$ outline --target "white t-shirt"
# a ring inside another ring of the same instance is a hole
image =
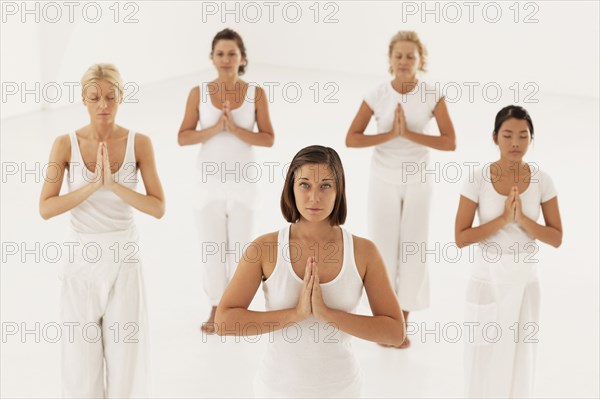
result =
[[[374,113],[377,124],[377,133],[384,133],[392,130],[395,111],[398,103],[402,105],[406,119],[407,129],[414,132],[428,134],[428,126],[433,117],[433,110],[442,96],[439,85],[431,85],[426,82],[419,81],[413,90],[404,94],[397,92],[392,86],[391,81],[387,81],[366,94],[364,100]],[[398,137],[379,145],[375,146],[372,161],[372,171],[377,176],[393,184],[418,183],[422,181],[422,171],[426,166],[429,156],[429,148],[401,137]]]
[[[460,194],[478,204],[477,213],[480,225],[489,222],[503,214],[507,196],[498,193],[492,183],[489,164],[482,167],[475,168],[474,174],[464,179]],[[495,255],[501,251],[501,255],[519,253],[534,253],[538,250],[535,240],[515,221],[507,224],[501,229],[480,243],[487,253]],[[537,221],[540,215],[540,205],[557,196],[553,182],[550,176],[544,172],[535,164],[529,163],[531,174],[530,184],[520,196],[523,214],[532,220]]]

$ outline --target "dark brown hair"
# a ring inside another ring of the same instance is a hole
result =
[[[238,68],[238,73],[240,76],[243,75],[248,64],[248,59],[247,59],[245,46],[241,37],[238,33],[231,29],[226,28],[216,34],[212,41],[210,57],[212,58],[215,47],[218,41],[223,40],[230,40],[235,41],[244,61]]]
[[[297,208],[293,189],[296,171],[305,164],[326,164],[333,173],[336,184],[336,198],[334,207],[329,217],[330,225],[340,225],[344,224],[347,214],[347,205],[345,191],[345,178],[342,163],[336,151],[331,148],[318,145],[313,145],[302,149],[295,155],[288,169],[280,203],[282,213],[285,219],[290,223],[294,223],[299,220],[301,215]]]
[[[524,120],[528,123],[530,134],[532,140],[534,136],[534,129],[532,119],[527,110],[520,106],[514,105],[510,105],[501,109],[497,114],[495,120],[493,134],[493,138],[496,143],[497,137],[500,129],[503,123],[509,119],[514,118],[520,120]]]

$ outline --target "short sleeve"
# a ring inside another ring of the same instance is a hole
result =
[[[436,84],[425,83],[423,92],[424,100],[432,114],[438,103],[444,96],[439,82],[434,83]]]
[[[476,203],[479,203],[479,198],[481,186],[481,169],[476,169],[474,174],[468,173],[462,181],[461,186],[460,195],[465,197]]]
[[[557,196],[557,193],[552,179],[546,172],[540,172],[541,177],[540,181],[541,187],[541,203],[544,203]]]
[[[372,89],[364,95],[363,99],[365,102],[374,113],[375,111],[378,103],[379,91],[379,87]]]

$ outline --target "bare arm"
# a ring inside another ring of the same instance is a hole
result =
[[[433,112],[435,118],[440,132],[439,136],[426,135],[420,132],[407,131],[403,137],[416,143],[439,150],[446,151],[454,151],[456,148],[456,144],[455,131],[447,109],[444,97],[442,97],[438,102]]]
[[[555,247],[559,247],[562,242],[562,226],[557,197],[555,197],[541,204],[545,225],[541,225],[524,215],[520,211],[520,204],[518,205],[519,209],[516,214],[516,220],[532,237]]]
[[[182,146],[203,143],[219,132],[221,126],[217,124],[211,127],[198,131],[196,128],[199,118],[199,113],[200,91],[199,87],[195,87],[190,91],[186,105],[185,115],[179,130],[178,137],[178,144]]]
[[[141,134],[135,134],[135,155],[139,167],[146,192],[145,195],[138,192],[113,181],[109,166],[107,166],[108,170],[104,177],[105,181],[109,180],[108,187],[125,202],[140,211],[160,219],[164,215],[165,209],[165,203],[163,190],[157,173],[153,149],[151,141],[149,137]],[[111,165],[108,161],[108,152],[105,152],[105,165]]]
[[[256,133],[237,126],[233,127],[232,131],[238,138],[251,145],[268,147],[272,147],[274,143],[274,134],[272,125],[270,119],[268,108],[268,103],[265,92],[262,88],[258,87],[256,89],[256,100],[255,107],[257,127],[259,131]]]
[[[510,220],[510,214],[505,205],[505,213],[493,220],[489,222],[476,227],[472,227],[476,211],[478,204],[461,195],[455,222],[455,240],[458,247],[461,248],[482,241],[504,227]],[[509,196],[507,202],[512,198]]]
[[[366,128],[373,114],[373,112],[369,106],[363,101],[351,125],[347,134],[345,143],[347,147],[352,147],[356,148],[374,146],[384,143],[396,137],[392,132],[369,135],[364,134]]]
[[[277,245],[269,245],[277,242],[277,233],[260,237],[250,245],[241,260],[231,281],[227,287],[218,306],[215,317],[216,331],[218,335],[259,335],[284,328],[287,324],[300,322],[310,314],[310,296],[304,298],[304,305],[308,298],[308,313],[305,307],[299,312],[298,307],[288,309],[272,311],[252,311],[248,308],[260,285],[263,274],[263,257],[272,256],[272,250],[277,251]],[[302,295],[306,296],[310,273],[305,271],[305,278]],[[260,259],[256,260],[254,255],[247,253],[257,247],[261,248]]]
[[[70,139],[68,135],[64,135],[57,138],[54,142],[48,163],[54,167],[48,168],[48,172],[56,170],[58,175],[46,175],[44,181],[40,197],[39,206],[39,211],[42,218],[46,220],[50,218],[61,214],[74,208],[84,201],[93,193],[102,186],[101,171],[102,162],[100,145],[98,148],[96,163],[98,167],[94,180],[78,189],[63,195],[59,195],[63,180],[65,170],[68,166],[71,150]]]
[[[316,317],[330,323],[345,332],[359,338],[383,344],[398,346],[402,344],[406,336],[405,321],[396,297],[389,281],[383,261],[375,245],[367,239],[357,238],[355,247],[357,263],[366,263],[366,270],[364,276],[364,286],[369,302],[373,316],[358,315],[325,307],[321,299],[316,304],[314,297],[320,295],[319,288],[313,295],[313,311]],[[314,284],[318,288],[318,277]]]

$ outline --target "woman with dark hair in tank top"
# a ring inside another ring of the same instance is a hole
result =
[[[149,371],[147,363],[147,315],[141,264],[137,246],[138,234],[133,217],[132,207],[157,218],[163,217],[165,209],[164,195],[156,169],[152,145],[149,137],[117,125],[115,118],[123,96],[123,84],[118,70],[112,64],[97,64],[90,67],[82,78],[82,97],[90,118],[89,124],[72,133],[60,136],[56,140],[51,151],[49,165],[58,166],[56,176],[47,176],[42,189],[39,207],[41,216],[46,220],[70,210],[70,228],[66,240],[74,249],[68,256],[61,272],[61,319],[64,326],[70,328],[62,334],[62,397],[85,398],[114,397],[149,397]],[[146,194],[135,191],[140,170]],[[60,195],[65,169],[68,173],[67,183],[68,193]]]
[[[231,259],[232,254],[241,254],[241,250],[252,238],[253,206],[257,199],[252,176],[247,176],[246,166],[254,163],[253,146],[271,147],[275,141],[268,111],[268,103],[264,90],[255,85],[251,85],[241,79],[248,64],[245,45],[240,35],[231,29],[223,29],[213,38],[210,57],[219,75],[212,82],[203,82],[190,91],[187,102],[185,115],[178,134],[178,141],[181,146],[201,144],[197,158],[196,191],[194,203],[195,223],[199,233],[202,253],[214,253],[202,261],[203,287],[212,307],[208,321],[201,326],[205,333],[214,333],[213,323],[217,305],[235,269],[239,256]],[[253,131],[255,122],[259,132]]]
[[[278,231],[258,237],[246,250],[229,285],[222,298],[216,314],[216,326],[218,335],[254,335],[269,334],[268,351],[255,377],[255,393],[257,397],[359,397],[362,393],[362,381],[360,369],[354,355],[350,340],[352,336],[388,345],[400,345],[406,337],[404,320],[379,252],[371,241],[353,235],[341,227],[346,217],[345,176],[339,156],[333,149],[320,146],[310,146],[297,153],[288,170],[281,199],[281,210],[289,225]],[[265,295],[266,311],[252,311],[247,309],[261,284]],[[374,316],[359,315],[352,313],[360,301],[364,287]]]

